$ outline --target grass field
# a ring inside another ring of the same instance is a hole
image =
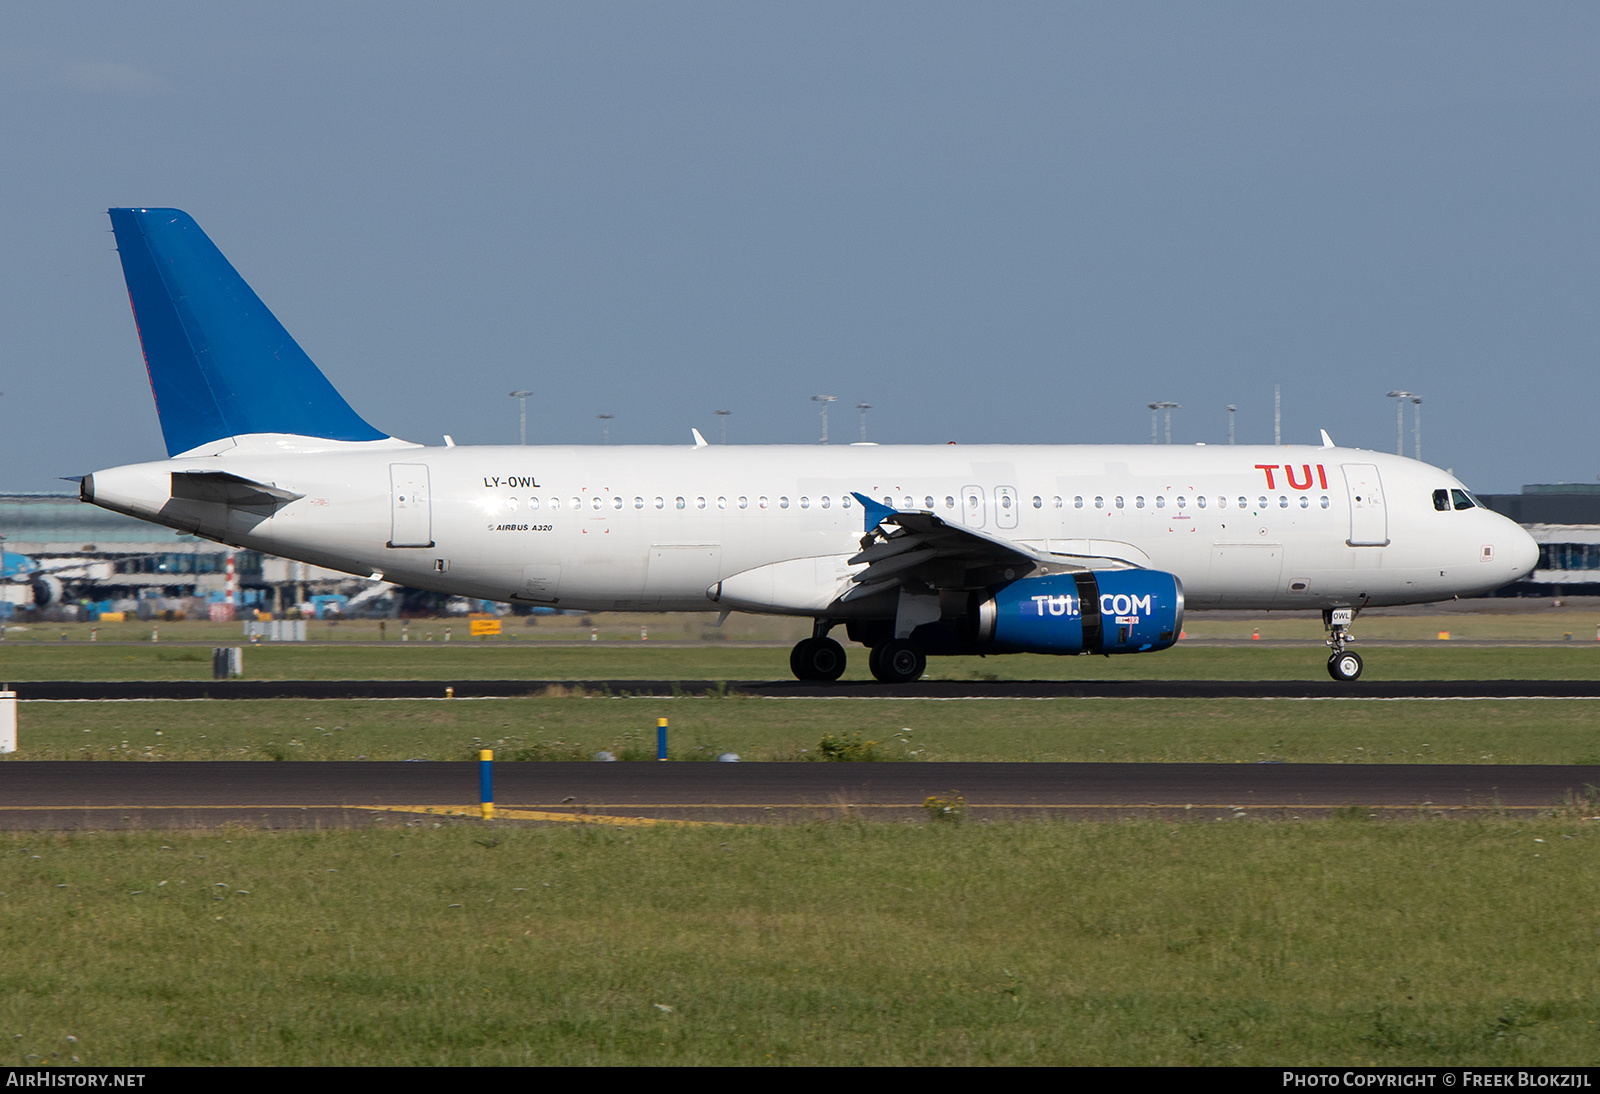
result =
[[[928,824],[924,826],[834,824],[702,830],[487,829],[466,825],[320,833],[204,832],[0,835],[6,883],[0,914],[11,957],[0,968],[0,1018],[13,1065],[308,1064],[1161,1064],[1594,1065],[1600,1062],[1600,998],[1594,989],[1600,835],[1592,821],[1445,822]]]
[[[572,697],[472,701],[283,700],[159,702],[30,702],[20,705],[19,750],[5,760],[340,760],[469,759],[486,746],[504,760],[586,760],[602,748],[624,758],[653,759],[656,717],[670,718],[670,755],[679,760],[709,759],[726,750],[752,761],[814,759],[822,736],[855,734],[877,743],[884,759],[951,761],[1020,761],[1440,763],[1600,763],[1600,702],[1582,700],[1480,701],[1093,700],[852,701],[734,697],[664,699]]]
[[[14,1064],[1058,1064],[1597,1065],[1600,1023],[1593,954],[1600,933],[1600,824],[1587,814],[1380,821],[1353,814],[1320,821],[834,823],[691,829],[530,828],[419,819],[373,830],[0,833],[0,922],[12,954],[0,967],[0,1012]],[[568,688],[543,697],[503,700],[22,703],[20,751],[7,759],[465,759],[487,745],[503,759],[584,759],[603,748],[625,756],[651,754],[656,716],[670,717],[673,758],[813,759],[824,734],[859,733],[889,759],[1394,763],[1600,763],[1599,704],[1582,701],[955,700],[949,701],[613,697]],[[673,645],[433,641],[262,646],[245,650],[246,678],[773,679],[787,676],[787,650],[767,631],[719,642],[685,631]],[[1243,648],[1194,644],[1149,657],[945,659],[929,667],[946,678],[1325,679],[1321,650],[1271,641],[1319,637],[1317,623],[1273,618],[1285,631]],[[171,643],[35,642],[13,631],[0,649],[0,679],[207,679],[210,650]],[[1593,678],[1600,648],[1554,635],[1557,646],[1483,648],[1451,643],[1365,649],[1371,679]],[[237,642],[196,623],[181,633],[203,642]],[[1396,631],[1435,623],[1401,618]]]

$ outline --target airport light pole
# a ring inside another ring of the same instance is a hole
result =
[[[1416,398],[1410,391],[1392,390],[1385,396],[1397,399],[1397,455],[1403,457],[1403,411],[1406,400]]]
[[[1182,405],[1169,401],[1149,402],[1148,407],[1152,413],[1152,444],[1156,444],[1156,414],[1158,410],[1164,412],[1165,444],[1171,445],[1171,434],[1170,425],[1172,409],[1179,409]]]
[[[865,444],[867,440],[866,419],[866,411],[872,408],[870,404],[860,403],[855,406],[860,413],[860,441]]]
[[[1225,407],[1228,415],[1228,443],[1230,446],[1235,444],[1235,419],[1236,405],[1229,404]]]
[[[520,390],[509,393],[510,397],[517,398],[520,403],[520,444],[526,446],[526,399],[534,393],[534,391]]]
[[[1414,430],[1415,458],[1419,463],[1422,459],[1421,423],[1421,413],[1420,409],[1422,402],[1421,397],[1412,396],[1411,400],[1414,406]]]
[[[728,410],[715,410],[714,413],[719,417],[720,423],[720,443],[725,446],[727,442],[727,417],[731,415],[732,411]]]
[[[602,423],[602,443],[608,445],[609,443],[609,422],[614,418],[614,414],[598,414],[597,417]]]
[[[812,397],[812,401],[821,403],[821,434],[819,444],[828,444],[828,404],[837,400],[838,396],[830,395],[817,395]]]

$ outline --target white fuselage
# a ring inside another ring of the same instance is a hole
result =
[[[856,492],[899,509],[930,510],[944,519],[1051,555],[1100,557],[1171,572],[1181,579],[1189,608],[1306,609],[1426,602],[1491,591],[1532,571],[1538,548],[1516,524],[1482,507],[1437,510],[1434,491],[1463,489],[1446,471],[1390,454],[1327,447],[1077,446],[422,447],[395,441],[343,443],[262,434],[212,447],[214,451],[93,474],[91,500],[102,506],[244,547],[405,585],[476,597],[587,609],[702,610],[717,608],[718,583],[764,567],[783,566],[784,579],[769,596],[737,599],[731,606],[744,610],[816,615],[847,582],[865,523]],[[303,496],[271,512],[171,499],[172,471],[219,470]]]

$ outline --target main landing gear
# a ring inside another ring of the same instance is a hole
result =
[[[1327,664],[1329,674],[1332,679],[1343,682],[1357,680],[1362,673],[1363,661],[1358,654],[1346,650],[1346,644],[1353,639],[1348,629],[1355,615],[1355,609],[1344,608],[1327,610],[1323,612],[1324,623],[1330,634],[1327,643],[1332,652]]]
[[[793,676],[802,681],[831,682],[840,678],[846,668],[846,654],[841,644],[826,635],[832,623],[820,620],[815,623],[813,636],[796,644],[791,651],[790,665]],[[874,678],[885,683],[908,683],[920,679],[926,671],[927,657],[921,646],[906,639],[889,639],[870,649],[869,668]]]
[[[815,624],[813,637],[801,641],[793,647],[790,657],[791,671],[796,678],[805,681],[831,682],[839,679],[846,667],[846,654],[840,643],[826,636],[830,625],[820,620]]]
[[[869,660],[870,671],[877,680],[884,683],[908,683],[920,679],[926,670],[926,655],[918,645],[906,639],[892,639],[871,649]]]

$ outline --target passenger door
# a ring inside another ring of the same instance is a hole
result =
[[[1347,543],[1351,546],[1387,546],[1390,542],[1387,532],[1387,518],[1383,488],[1377,466],[1370,464],[1343,464],[1342,469],[1346,481],[1350,512],[1350,533]]]
[[[434,546],[431,530],[431,501],[429,489],[429,469],[426,464],[391,464],[391,505],[392,519],[391,536],[387,546],[394,548],[424,548]]]

